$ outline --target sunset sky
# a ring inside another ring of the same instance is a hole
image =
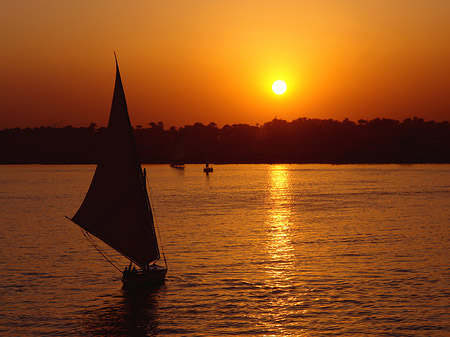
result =
[[[359,120],[379,117],[399,119],[416,116],[429,120],[450,120],[450,0],[417,0],[341,1],[331,0],[299,1],[230,0],[224,1],[199,0],[167,1],[134,0],[130,1],[104,0],[63,1],[59,0],[2,0],[0,4],[0,67],[1,89],[0,128],[47,126],[86,126],[91,122],[106,126],[113,92],[115,67],[113,51],[117,53],[132,125],[163,121],[166,126],[215,122],[219,125],[239,123],[264,123],[276,117],[289,120],[301,117]],[[287,92],[281,96],[272,93],[272,82],[280,79],[287,83]]]

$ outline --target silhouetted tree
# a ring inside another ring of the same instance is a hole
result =
[[[290,122],[276,118],[269,122],[254,126],[243,124],[224,125],[221,129],[213,122],[206,125],[199,123],[178,128],[172,126],[165,131],[163,122],[150,122],[148,128],[137,125],[134,132],[140,157],[144,163],[169,163],[177,145],[181,140],[184,142],[187,162],[196,163],[203,163],[207,157],[217,163],[274,163],[278,162],[311,163],[450,163],[450,123],[430,121],[415,117],[405,119],[401,122],[392,119],[378,118],[371,120],[360,119],[357,123],[345,118],[342,122],[330,119],[319,119],[299,118]],[[106,129],[93,123],[86,127],[74,127],[70,125],[61,128],[45,127],[5,129],[0,131],[0,163],[6,164],[37,163],[96,163]]]

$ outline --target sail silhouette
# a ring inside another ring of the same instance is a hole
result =
[[[160,259],[160,255],[152,212],[147,193],[145,172],[141,167],[130,121],[123,87],[116,57],[116,77],[113,97],[109,120],[105,135],[105,141],[97,167],[88,191],[82,204],[71,220],[90,233],[126,257],[144,270],[151,264]]]

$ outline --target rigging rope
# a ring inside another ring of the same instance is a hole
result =
[[[105,252],[95,243],[88,232],[84,230],[80,227],[81,230],[83,234],[86,238],[99,253],[115,268],[120,272],[122,273],[122,270],[115,265],[107,256]]]
[[[162,243],[161,236],[159,229],[159,227],[157,223],[157,218],[153,208],[152,210],[154,226],[156,229],[157,234],[161,247],[161,251],[164,259],[165,265],[166,269],[167,267],[167,263],[163,245]],[[147,191],[147,196],[148,194],[150,204],[153,204],[153,202],[150,187],[148,180],[148,178],[146,179]]]

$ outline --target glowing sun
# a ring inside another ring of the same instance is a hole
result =
[[[281,80],[276,80],[272,85],[272,89],[275,94],[280,95],[285,93],[287,89],[287,86],[285,82]]]

